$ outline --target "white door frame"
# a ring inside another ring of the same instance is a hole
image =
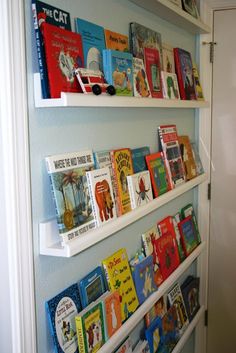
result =
[[[2,159],[1,163],[3,183],[2,207],[4,207],[5,219],[1,220],[6,246],[4,250],[7,254],[9,274],[9,302],[2,304],[8,306],[11,331],[11,341],[12,353],[36,353],[36,345],[35,313],[34,290],[33,263],[32,236],[31,205],[28,130],[27,98],[26,81],[25,33],[24,22],[24,0],[0,0],[0,12],[2,16],[0,23],[0,41],[1,45],[0,68],[1,83],[0,88],[0,124],[1,128],[0,135],[0,144]],[[5,290],[3,284],[0,291]]]

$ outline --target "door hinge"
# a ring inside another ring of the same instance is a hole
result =
[[[207,328],[208,326],[208,310],[205,310],[204,319],[204,324]]]
[[[210,58],[210,63],[213,63],[214,61],[214,46],[218,43],[216,42],[212,42],[214,41],[207,42],[203,41],[202,44],[205,45],[209,45],[210,47],[210,54],[209,52]]]
[[[208,201],[209,200],[211,200],[211,183],[208,183],[207,194]]]

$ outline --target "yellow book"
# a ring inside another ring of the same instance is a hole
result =
[[[128,260],[126,249],[122,248],[109,257],[103,260],[102,263],[105,273],[107,281],[110,291],[118,290],[120,296],[121,312],[122,322],[124,322],[137,308],[139,304],[133,280]]]
[[[193,74],[195,82],[196,94],[197,100],[202,101],[204,100],[203,92],[199,77],[199,74],[196,63],[194,61],[193,63]]]
[[[115,32],[114,32],[107,29],[104,30],[106,47],[108,49],[116,50],[120,51],[127,52],[129,51],[128,38],[128,36]]]

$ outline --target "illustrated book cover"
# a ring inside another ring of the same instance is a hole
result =
[[[182,6],[184,10],[192,16],[196,18],[197,19],[199,18],[199,14],[197,6],[195,0],[182,0]]]
[[[114,291],[112,292],[108,292],[108,293],[103,300],[104,305],[104,309],[106,321],[106,326],[108,338],[110,337],[121,327],[122,323],[121,311],[120,300],[120,296],[118,291]]]
[[[94,162],[92,150],[75,152],[49,156],[45,158],[47,170],[50,180],[52,193],[56,211],[57,223],[62,242],[65,243],[71,241],[76,238],[95,228],[95,222],[92,213],[91,201],[89,195],[86,175],[86,171],[94,169]]]
[[[186,257],[191,254],[191,253],[199,244],[198,236],[196,232],[192,216],[190,215],[184,219],[180,221],[178,225],[181,237],[182,244],[185,254]]]
[[[145,205],[149,202],[153,200],[152,188],[151,183],[150,175],[148,170],[130,175],[128,175],[127,178],[128,187],[130,198],[131,204],[131,208],[134,209],[141,206]]]
[[[186,100],[196,100],[196,92],[195,83],[194,79],[193,72],[192,58],[190,52],[180,48],[174,48],[175,68],[178,80],[180,95],[181,99]]]
[[[146,160],[151,179],[154,196],[155,198],[165,193],[171,189],[171,184],[169,175],[165,160],[164,161],[163,153],[161,152],[157,152],[146,156]]]
[[[174,305],[172,306],[171,306],[163,317],[162,320],[162,346],[160,350],[161,353],[170,353],[173,349],[177,343],[180,337],[179,331],[178,328],[178,319],[176,307]]]
[[[173,224],[175,231],[177,244],[178,246],[178,250],[179,254],[180,262],[183,262],[186,257],[183,248],[181,238],[179,230],[178,225],[182,218],[180,212],[177,212],[172,218]]]
[[[112,164],[114,179],[115,187],[116,201],[117,211],[117,215],[120,216],[130,211],[131,211],[131,204],[127,180],[127,176],[133,174],[133,169],[131,149],[127,148],[120,148],[122,149],[112,150],[111,155]]]
[[[81,90],[77,79],[74,73],[74,69],[78,67],[83,67],[83,50],[81,36],[74,32],[68,31],[44,22],[42,25],[42,31],[44,39],[45,54],[47,66],[49,83],[50,95],[51,98],[61,98],[61,92],[81,92]]]
[[[133,280],[130,268],[127,254],[126,249],[122,248],[118,250],[118,251],[102,261],[102,263],[107,281],[108,286],[110,291],[118,290],[120,297],[121,313],[123,322],[136,310],[139,304]]]
[[[185,170],[186,180],[190,180],[196,177],[197,175],[197,171],[195,162],[192,150],[191,142],[190,141],[189,136],[186,135],[182,135],[178,137],[179,141],[180,150],[184,166]]]
[[[161,75],[163,91],[163,95],[165,99],[175,99],[180,100],[180,95],[179,90],[177,77],[175,73],[170,73],[163,71],[161,71]]]
[[[186,177],[185,176],[184,167],[179,146],[177,130],[176,125],[162,125],[158,127],[159,143],[161,151],[162,150],[168,171],[170,176],[170,180],[172,188],[173,188],[185,182]]]
[[[160,55],[158,50],[154,48],[146,48],[145,46],[144,51],[144,60],[146,71],[148,81],[151,93],[152,98],[163,98],[162,86],[161,77],[161,66]]]
[[[148,342],[145,340],[139,340],[139,341],[135,347],[133,351],[133,353],[150,353],[150,350]]]
[[[130,337],[128,337],[120,346],[115,352],[116,353],[132,353],[132,341]]]
[[[185,217],[191,216],[193,221],[196,234],[197,234],[198,242],[201,243],[201,239],[198,226],[197,220],[194,209],[192,204],[190,203],[183,207],[180,212],[182,217],[182,219],[187,218]]]
[[[41,83],[42,94],[42,98],[47,99],[45,98],[50,98],[50,92],[49,87],[47,67],[45,55],[45,52],[43,36],[41,31],[41,27],[42,23],[46,22],[55,26],[63,28],[69,31],[71,30],[71,25],[70,14],[67,12],[58,8],[45,3],[38,0],[32,0],[32,8],[34,27],[35,36],[36,42],[36,47],[38,59],[38,63]]]
[[[98,266],[83,278],[79,281],[79,291],[81,300],[82,308],[84,308],[97,299],[105,292],[105,286],[103,274],[101,267],[102,266]]]
[[[162,296],[152,307],[147,313],[144,318],[146,327],[149,327],[156,317],[158,317],[162,318],[165,314],[167,311],[167,296],[165,295],[166,296]]]
[[[151,93],[145,68],[143,59],[134,57],[133,60],[133,72],[134,92],[134,96],[137,97],[147,97],[151,98]]]
[[[190,323],[196,314],[200,307],[199,300],[199,283],[200,281],[198,277],[190,276],[188,276],[181,286],[181,289],[186,308]]]
[[[197,175],[200,175],[204,173],[204,169],[200,158],[199,151],[195,142],[191,142],[191,144],[193,155],[195,162],[197,173]]]
[[[116,210],[114,200],[112,182],[109,167],[105,167],[103,168],[94,170],[86,172],[89,193],[91,201],[92,209],[95,222],[97,227],[98,227],[115,219],[116,217]]]
[[[150,154],[150,147],[146,146],[142,146],[144,147],[140,147],[132,149],[131,148],[133,167],[134,173],[137,173],[142,171],[147,170],[146,158],[145,157]]]
[[[114,86],[116,90],[116,95],[121,96],[133,96],[133,55],[127,52],[122,52],[109,49],[105,49],[103,52],[103,63],[104,73],[106,80],[109,84]]]
[[[128,36],[127,36],[123,34],[106,29],[104,29],[104,30],[106,49],[110,49],[124,52],[128,52],[129,51],[129,47]]]
[[[154,353],[159,352],[159,350],[162,344],[162,320],[160,317],[156,317],[149,327],[145,329],[145,337],[148,342],[150,350],[150,353]]]
[[[75,317],[81,309],[79,298],[79,293],[77,284],[73,284],[51,299],[46,302],[45,305],[51,334],[53,338],[55,352],[60,353],[78,353],[78,346],[75,323]]]
[[[102,346],[105,342],[105,322],[103,312],[103,307],[101,302],[92,303],[82,311],[75,316],[75,321],[76,329],[78,340],[79,353],[96,353]]]
[[[172,46],[166,43],[162,43],[162,50],[163,62],[162,71],[170,73],[175,73],[175,65],[173,48]]]
[[[102,53],[105,48],[104,28],[103,27],[89,21],[79,18],[75,18],[75,26],[76,32],[80,34],[82,39],[84,56],[84,64],[86,68],[93,70],[98,70],[103,71],[103,64]]]
[[[202,87],[200,81],[199,74],[197,66],[195,62],[192,63],[193,67],[193,74],[195,82],[196,94],[197,100],[202,101],[204,101],[204,97]]]

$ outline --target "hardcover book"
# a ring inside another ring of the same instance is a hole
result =
[[[150,350],[150,353],[154,353],[159,352],[159,350],[162,344],[162,321],[160,317],[157,317],[145,331],[145,335],[146,339],[148,342]]]
[[[134,173],[137,173],[142,171],[147,170],[146,158],[145,157],[150,154],[150,148],[147,146],[142,146],[144,147],[135,148],[131,150],[132,155],[133,167]]]
[[[43,37],[41,30],[42,23],[46,22],[53,25],[70,31],[71,27],[70,14],[67,12],[58,8],[45,3],[38,0],[32,0],[32,11],[33,15],[34,27],[35,36],[39,70],[41,82],[42,96],[44,98],[50,98],[50,92],[49,87],[47,67],[45,55],[45,51]]]
[[[79,295],[78,288],[77,284],[73,284],[51,299],[46,302],[45,305],[49,323],[51,334],[53,338],[55,352],[60,353],[78,353],[78,347],[76,331],[75,322],[75,317],[81,309],[79,299]]]
[[[110,256],[102,261],[102,263],[106,277],[108,286],[110,291],[118,290],[120,297],[121,313],[123,322],[136,310],[139,304],[135,288],[133,281],[131,272],[126,251],[123,247],[115,253]]]
[[[86,172],[89,193],[91,201],[94,219],[95,219],[96,225],[98,227],[115,219],[116,217],[116,211],[114,202],[112,182],[111,180],[110,171],[108,167],[103,168],[94,170]]]
[[[162,71],[161,70],[161,75],[163,91],[163,95],[165,99],[175,99],[179,100],[180,99],[180,95],[179,90],[177,77],[175,73],[170,73]]]
[[[172,188],[173,188],[185,182],[186,177],[185,176],[184,167],[179,146],[177,130],[175,125],[162,125],[158,127],[158,131],[160,148],[163,151],[164,159],[166,162],[167,169],[170,176],[170,180]]]
[[[157,49],[151,48],[146,48],[145,46],[144,51],[144,59],[147,77],[151,93],[152,98],[163,98],[162,86],[161,79],[161,64],[159,52]]]
[[[181,238],[179,230],[178,225],[181,220],[181,217],[180,212],[177,212],[172,218],[173,224],[175,231],[177,244],[178,246],[178,250],[179,254],[180,262],[183,262],[186,257],[183,248]]]
[[[49,156],[45,158],[47,170],[50,178],[52,193],[56,211],[57,221],[59,232],[63,243],[69,242],[78,237],[95,228],[95,223],[92,211],[91,202],[88,193],[88,188],[87,184],[86,171],[94,169],[94,163],[93,154],[91,150]]]
[[[146,204],[152,200],[153,200],[153,197],[151,183],[149,171],[146,170],[132,175],[127,176],[127,181],[131,204],[131,208],[134,209],[141,206]]]
[[[198,277],[188,276],[187,278],[181,286],[181,289],[186,308],[189,320],[191,322],[194,317],[199,309],[200,308],[199,299],[199,281],[200,281]]]
[[[82,279],[79,282],[79,290],[82,306],[84,308],[97,299],[105,292],[105,287],[103,275],[102,270],[100,266],[98,266],[92,271]]]
[[[175,73],[175,65],[173,48],[172,46],[166,43],[162,43],[162,48],[163,64],[162,71],[170,73]]]
[[[50,95],[51,98],[61,98],[61,92],[81,92],[81,90],[77,79],[74,73],[75,68],[83,66],[83,50],[81,36],[78,34],[52,25],[45,22],[42,25],[42,31],[44,39],[45,50],[45,54],[47,66],[49,83]]]
[[[137,97],[151,97],[151,92],[150,90],[148,81],[144,64],[143,59],[133,57],[133,72],[134,92],[134,96]]]
[[[149,327],[156,317],[158,317],[162,318],[165,314],[167,310],[167,298],[166,296],[162,296],[152,307],[147,313],[144,318],[146,327]]]
[[[103,300],[105,312],[106,322],[106,326],[108,338],[109,338],[121,327],[122,323],[121,313],[120,298],[119,293],[118,291],[114,291],[112,292],[108,292],[108,293]]]
[[[104,32],[105,37],[106,49],[110,49],[124,52],[128,52],[129,50],[128,36],[126,36],[126,35],[105,29]]]
[[[162,350],[159,351],[165,353],[170,353],[173,349],[177,343],[180,337],[179,331],[178,328],[178,319],[176,307],[174,306],[175,305],[171,306],[163,317],[162,320]]]
[[[201,243],[201,239],[198,226],[197,219],[194,210],[192,203],[188,204],[181,209],[181,214],[182,218],[187,218],[185,217],[191,216],[193,221],[196,234],[197,234],[198,242]]]
[[[186,258],[199,244],[198,236],[196,232],[192,216],[190,215],[181,221],[178,225],[181,237],[182,244],[185,254]]]
[[[104,28],[94,23],[85,20],[80,18],[75,18],[75,26],[76,32],[80,34],[82,38],[84,57],[84,64],[86,68],[93,70],[98,70],[103,71],[103,66],[102,53],[105,48]]]
[[[195,62],[191,63],[193,64],[193,74],[195,83],[196,93],[197,100],[202,101],[204,101],[204,97],[202,87],[200,81],[199,74],[196,63]]]
[[[192,149],[191,143],[189,138],[187,135],[183,135],[178,137],[181,154],[185,170],[186,180],[190,180],[197,176],[197,171],[195,162],[193,154]]]
[[[107,49],[103,50],[103,51],[103,63],[104,73],[106,80],[109,84],[114,86],[116,90],[116,95],[121,96],[133,96],[133,55],[127,52],[123,52]]]

